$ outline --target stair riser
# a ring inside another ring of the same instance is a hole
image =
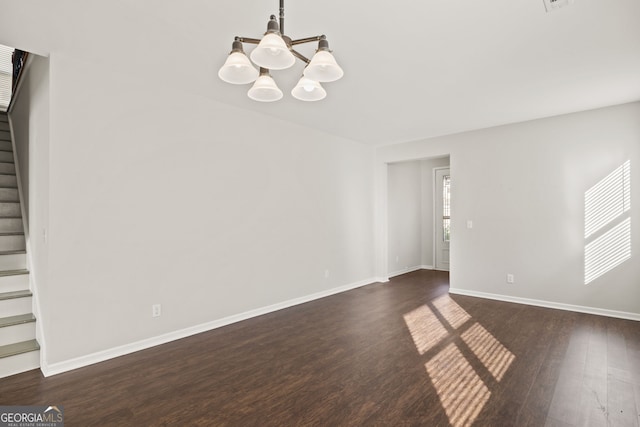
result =
[[[6,377],[31,370],[36,369],[40,367],[40,352],[39,350],[0,359],[0,378]]]
[[[32,297],[24,297],[22,298],[17,298],[4,300],[0,300],[0,313],[2,313],[2,317],[7,317],[25,314],[32,312]]]
[[[0,346],[17,343],[18,342],[26,341],[34,339],[36,338],[35,321],[27,323],[0,328]],[[0,364],[2,363],[2,359],[0,359]]]
[[[20,204],[15,202],[0,202],[0,217],[21,217],[21,213]]]
[[[0,130],[5,131],[9,131],[10,129],[8,122],[0,121]]]
[[[14,162],[14,160],[13,153],[11,152],[4,151],[0,151],[0,161],[7,162]]]
[[[0,163],[0,174],[15,174],[15,165],[12,163]]]
[[[0,251],[16,251],[25,250],[26,245],[24,235],[18,235],[16,236],[0,236]]]
[[[0,130],[0,140],[10,140],[10,133],[11,132],[7,131]]]
[[[13,149],[12,145],[10,141],[0,141],[0,150],[8,151],[12,151]]]
[[[11,188],[17,188],[17,177],[13,175],[0,175],[0,187]]]
[[[0,202],[19,202],[19,198],[18,191],[17,189],[9,188],[0,188]]]
[[[24,232],[24,230],[21,218],[0,218],[0,233],[17,232]],[[2,270],[1,266],[0,270]]]
[[[4,276],[0,276],[0,293],[10,292],[24,290],[29,290],[29,274],[20,274],[18,275]],[[19,254],[17,255],[6,255],[2,257],[16,257],[16,264],[19,260],[20,262],[19,257],[23,257],[21,261],[26,264],[26,254]],[[2,270],[23,269],[25,268],[25,266],[19,267],[15,267],[11,266],[10,268],[2,268]],[[0,312],[0,317],[7,317],[4,312]]]

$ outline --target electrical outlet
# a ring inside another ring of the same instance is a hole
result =
[[[468,229],[472,229],[473,227],[473,221],[471,220],[467,220],[467,227]]]
[[[330,271],[327,269],[326,268],[324,275],[325,278],[329,278],[330,274]]]
[[[516,283],[515,282],[515,278],[513,274],[507,274],[506,279],[507,283],[512,284]]]
[[[157,317],[161,316],[161,304],[156,304],[152,305],[152,317]]]
[[[399,263],[399,255],[397,255],[396,258],[396,263]]]

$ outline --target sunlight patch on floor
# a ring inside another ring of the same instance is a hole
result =
[[[425,366],[451,424],[456,427],[471,426],[490,397],[491,393],[464,356],[452,342],[442,351],[427,362]]]
[[[501,381],[504,375],[507,371],[515,358],[515,356],[495,338],[492,334],[479,324],[477,322],[460,336],[497,381]]]
[[[435,307],[453,328],[458,328],[472,317],[461,307],[447,294],[432,300]]]
[[[500,382],[516,358],[502,343],[485,328],[473,320],[472,316],[448,295],[444,295],[435,299],[430,303],[421,306],[404,315],[404,319],[418,353],[427,357],[425,367],[451,425],[455,427],[472,425],[491,396],[490,386],[494,383],[488,375],[489,373],[496,382]],[[483,373],[479,363],[483,365],[488,374]],[[483,375],[487,382],[478,375]]]
[[[446,329],[428,306],[424,305],[404,315],[405,322],[409,330],[415,345],[420,355],[425,353],[447,336],[448,333]]]

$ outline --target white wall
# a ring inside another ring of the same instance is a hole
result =
[[[36,317],[40,318],[38,307],[49,289],[48,282],[49,249],[44,239],[44,231],[48,229],[49,207],[49,139],[50,134],[49,117],[50,88],[49,77],[49,58],[31,54],[23,74],[20,88],[10,115],[13,127],[17,160],[21,183],[22,201],[26,214],[25,223],[27,234],[30,264],[30,280],[36,296],[41,299],[36,300]],[[41,333],[42,322],[38,322],[37,339],[45,348],[45,338]]]
[[[49,215],[30,208],[33,223],[48,224],[49,269],[34,266],[36,277],[47,286],[41,290],[42,320],[46,339],[45,368],[76,365],[92,359],[86,356],[141,342],[275,304],[372,281],[373,148],[257,113],[225,105],[213,100],[215,71],[226,52],[214,57],[192,43],[192,36],[168,25],[161,12],[149,18],[149,9],[121,1],[101,6],[64,2],[65,27],[52,24],[17,26],[8,21],[29,9],[39,17],[37,6],[13,5],[0,20],[0,41],[27,50],[50,53]],[[151,319],[151,304],[162,303],[162,317]],[[225,88],[243,97],[241,88]],[[187,59],[199,56],[196,68]]]
[[[389,245],[388,256],[389,276],[393,276],[421,267],[422,235],[422,176],[421,165],[419,161],[412,161],[402,163],[390,164],[388,170],[388,193],[389,207],[388,211],[389,235]]]
[[[637,249],[640,233],[640,214],[634,203],[640,196],[640,174],[636,173],[640,165],[640,102],[403,144],[381,147],[376,152],[377,206],[384,205],[385,195],[379,183],[385,181],[385,164],[451,153],[452,192],[451,287],[460,291],[477,292],[631,313],[640,314],[640,261]],[[632,258],[588,285],[584,285],[584,193],[627,159],[631,161],[631,188]],[[384,223],[377,222],[377,274],[384,275],[385,264],[379,261],[383,252]],[[508,285],[505,279],[507,273],[515,274],[516,284]],[[474,229],[467,229],[465,225],[469,219],[474,221]]]
[[[257,114],[248,113],[177,90],[156,87],[88,62],[60,54],[51,56],[52,80],[52,152],[50,236],[51,263],[50,292],[45,309],[45,328],[49,343],[47,361],[54,363],[363,280],[372,278],[372,150],[362,145]],[[163,317],[151,319],[151,304],[162,303]],[[172,99],[172,108],[166,108],[165,99]]]

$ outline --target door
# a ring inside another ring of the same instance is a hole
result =
[[[435,243],[434,247],[435,269],[449,271],[450,230],[450,172],[449,168],[436,168],[434,171],[434,213]]]

